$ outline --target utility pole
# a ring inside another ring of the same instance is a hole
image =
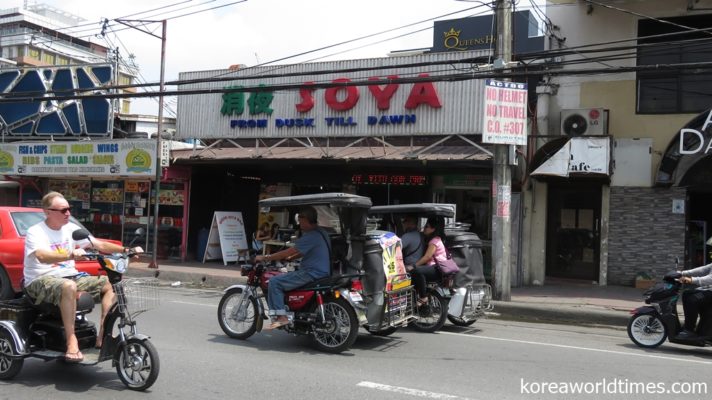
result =
[[[510,277],[511,259],[511,171],[509,158],[511,145],[505,144],[495,144],[494,148],[492,196],[495,200],[492,205],[492,258],[494,274],[494,298],[503,301],[511,301],[511,295],[510,291],[511,287]],[[512,35],[511,14],[512,4],[511,0],[495,0],[495,14],[497,29],[495,63],[495,69],[507,68],[512,56]],[[501,80],[509,81],[508,77]]]
[[[157,256],[159,216],[160,183],[162,175],[163,162],[162,157],[162,146],[163,118],[164,98],[163,94],[165,89],[165,60],[166,42],[167,20],[158,21],[144,20],[135,20],[117,19],[114,21],[161,39],[160,83],[159,90],[159,104],[157,128],[156,143],[156,169],[154,191],[153,234],[153,243],[152,260],[149,264],[149,268],[158,268]],[[147,24],[154,23],[161,22],[162,26],[162,32],[160,37],[144,27]],[[137,23],[140,27],[133,25]]]

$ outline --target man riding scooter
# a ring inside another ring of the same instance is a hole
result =
[[[710,320],[709,311],[712,306],[712,264],[708,264],[697,268],[680,272],[678,278],[681,283],[686,284],[693,284],[698,286],[696,289],[684,292],[682,298],[683,302],[685,319],[683,329],[676,337],[678,340],[695,340],[699,338],[699,334],[703,334],[709,331],[712,320]],[[696,324],[698,316],[700,317],[700,323],[696,331]]]

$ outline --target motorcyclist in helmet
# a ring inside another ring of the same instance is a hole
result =
[[[683,329],[677,336],[676,339],[687,340],[699,338],[698,334],[709,335],[707,331],[710,327],[710,317],[707,312],[712,306],[712,264],[708,264],[703,266],[689,270],[683,271],[676,274],[680,282],[684,284],[693,284],[698,287],[684,292],[682,297],[684,310],[685,319]],[[698,316],[700,316],[700,323],[696,332],[696,324]]]

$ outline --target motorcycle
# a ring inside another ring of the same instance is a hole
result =
[[[411,322],[411,327],[422,332],[434,332],[442,328],[447,320],[458,326],[470,326],[492,309],[491,300],[491,287],[485,281],[482,266],[481,242],[475,233],[467,232],[468,225],[460,224],[445,225],[445,233],[449,251],[460,270],[455,274],[442,276],[440,281],[428,282],[426,287],[428,299],[427,303],[416,308],[416,319]],[[433,216],[444,220],[454,218],[454,210],[449,204],[407,204],[371,207],[369,215],[380,219],[383,228],[398,233],[404,232],[400,223],[402,216],[415,215],[421,218],[425,218]]]
[[[332,277],[326,279],[326,298],[346,299],[356,316],[355,320],[349,318],[349,335],[335,344],[322,344],[325,326],[333,316],[319,314],[314,316],[308,307],[317,308],[306,294],[300,294],[308,304],[288,304],[291,300],[299,298],[287,295],[288,308],[295,312],[294,322],[285,329],[313,334],[314,345],[324,351],[340,352],[351,346],[356,339],[358,327],[363,327],[373,335],[388,336],[413,319],[412,287],[407,274],[390,273],[384,262],[383,250],[376,237],[367,234],[367,212],[371,205],[370,198],[342,193],[323,193],[310,195],[276,197],[260,200],[259,205],[262,212],[282,211],[293,214],[300,206],[311,205],[318,211],[320,226],[328,232],[329,236]],[[247,266],[243,273],[248,276],[248,285],[237,285],[227,289],[223,302],[218,311],[218,319],[223,329],[229,336],[244,340],[261,329],[264,318],[264,301],[257,290],[262,284],[258,279],[264,282],[263,294],[270,275],[278,272],[262,266]],[[237,299],[243,295],[256,301],[241,302],[239,310],[233,310]],[[306,313],[307,323],[297,318],[294,307],[298,307],[301,313]],[[248,325],[239,329],[230,326],[242,321]],[[293,245],[290,237],[285,237],[284,248]],[[245,314],[246,310],[254,310],[255,317]]]
[[[285,293],[289,324],[278,328],[294,334],[310,336],[314,346],[321,351],[332,353],[340,353],[350,348],[357,338],[360,320],[365,320],[361,297],[357,290],[359,286],[358,275],[338,275],[317,280],[297,289]],[[247,277],[247,285],[232,285],[226,289],[218,307],[218,320],[221,328],[230,337],[243,340],[262,330],[265,319],[269,321],[265,299],[269,282],[272,277],[285,273],[273,265],[246,263],[241,268],[241,274]]]
[[[146,335],[138,333],[135,318],[140,314],[158,305],[158,295],[157,280],[135,279],[121,280],[128,267],[130,258],[137,254],[133,252],[102,255],[92,248],[87,251],[86,257],[97,261],[106,273],[115,293],[117,302],[113,304],[104,321],[104,335],[102,347],[98,349],[94,348],[97,336],[96,325],[85,317],[93,310],[94,302],[90,294],[82,291],[78,297],[75,324],[75,330],[84,359],[78,365],[95,365],[100,362],[111,360],[121,381],[131,390],[142,391],[153,385],[159,374],[160,363],[157,351]],[[25,294],[21,298],[0,302],[0,379],[6,380],[15,377],[21,370],[25,359],[31,357],[46,360],[64,360],[66,345],[63,325],[58,306],[46,303],[37,304]],[[90,234],[85,228],[73,232],[73,240],[89,239]],[[141,228],[135,232],[136,236],[129,246],[146,231]]]
[[[698,331],[699,337],[691,340],[684,340],[676,338],[682,328],[677,311],[677,302],[684,285],[674,278],[674,274],[666,274],[662,281],[644,292],[644,300],[647,305],[633,310],[627,328],[628,336],[637,346],[645,348],[655,348],[664,343],[666,339],[673,343],[685,345],[702,347],[712,345],[712,327],[699,326]],[[707,320],[712,320],[712,310],[707,310]]]

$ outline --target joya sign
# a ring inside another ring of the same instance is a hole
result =
[[[361,122],[370,125],[395,125],[416,123],[417,117],[413,114],[368,115],[365,121],[359,121],[353,116],[345,116],[341,113],[330,116],[324,116],[321,120],[311,117],[298,118],[278,117],[273,119],[273,123],[276,128],[308,128],[323,124],[327,126],[356,126]],[[270,116],[275,112],[271,107],[275,95],[270,91],[257,91],[249,93],[239,92],[230,92],[222,95],[222,105],[220,112],[225,116],[244,115],[246,105],[250,115],[266,114]],[[336,86],[323,89],[323,100],[329,110],[340,113],[347,112],[355,108],[361,98],[362,87],[342,85],[352,81],[347,78],[337,78],[332,81]],[[409,93],[403,107],[407,111],[412,112],[422,105],[436,109],[443,106],[433,82],[419,82],[410,85]],[[397,83],[390,83],[385,85],[372,85],[366,86],[376,103],[377,110],[390,110],[392,99],[402,85]],[[316,89],[310,88],[315,82],[306,82],[305,87],[299,90],[299,101],[293,104],[293,111],[304,114],[313,110],[320,96],[317,96]],[[231,119],[229,127],[236,129],[267,128],[271,120],[266,118]],[[398,75],[390,75],[387,79],[398,80]],[[379,81],[381,77],[370,77],[370,81]],[[423,73],[418,76],[426,79],[429,75]]]
[[[679,141],[679,153],[683,155],[695,154],[700,152],[704,148],[704,154],[709,153],[712,149],[712,135],[708,135],[710,140],[705,147],[705,136],[703,133],[712,123],[712,108],[708,114],[706,119],[702,126],[699,130],[690,128],[684,128],[680,130]],[[699,142],[697,147],[686,149],[685,146],[686,137],[690,135],[694,135],[691,137],[696,137]]]

